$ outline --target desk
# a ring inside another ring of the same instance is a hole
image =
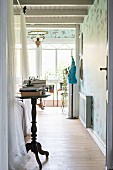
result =
[[[40,143],[36,141],[37,137],[36,131],[37,133],[37,129],[36,122],[37,124],[36,119],[36,109],[37,99],[40,98],[45,98],[51,95],[47,94],[49,95],[44,94],[46,95],[35,96],[31,96],[19,97],[21,99],[26,99],[30,98],[31,99],[32,109],[31,113],[32,115],[32,120],[31,124],[32,122],[31,129],[31,143],[27,143],[26,146],[27,153],[30,149],[34,154],[35,154],[37,162],[38,162],[40,170],[42,169],[42,164],[39,158],[38,153],[40,153],[42,155],[46,155],[46,159],[47,157],[48,159],[49,153],[48,151],[44,151],[43,152],[42,147]]]

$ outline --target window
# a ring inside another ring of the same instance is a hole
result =
[[[29,69],[29,74],[31,77],[36,76],[36,49],[29,49],[28,51],[28,55]]]
[[[60,87],[60,82],[64,81],[63,80],[63,71],[64,69],[69,67],[71,63],[71,55],[75,56],[75,45],[73,44],[43,44],[42,47],[42,76],[43,74],[42,78],[47,80],[47,84],[54,84],[54,98],[58,97],[57,96],[57,89],[61,88]]]
[[[75,44],[42,44],[42,72],[43,76],[41,76],[45,79],[57,80],[62,81],[62,77],[63,69],[64,69],[70,66],[71,61],[71,57],[72,55],[75,56]]]
[[[69,67],[70,66],[71,56],[71,50],[57,50],[57,75],[61,81],[63,76],[63,71],[64,69]]]
[[[55,62],[56,58],[55,54],[55,50],[42,50],[42,77],[45,79],[54,79],[56,74],[55,75],[56,71],[56,63]]]

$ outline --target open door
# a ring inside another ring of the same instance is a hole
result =
[[[107,127],[106,125],[106,164],[107,168],[105,169],[109,170],[113,170],[113,17],[112,19],[113,13],[113,0],[109,0],[107,1],[108,5],[108,91],[107,106],[106,123]]]

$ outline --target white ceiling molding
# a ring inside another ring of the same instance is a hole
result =
[[[16,15],[20,14],[20,5],[21,5],[22,8],[26,6],[27,7],[25,15],[26,19],[26,26],[29,27],[40,27],[45,28],[43,27],[49,28],[49,26],[52,28],[59,28],[57,27],[65,28],[75,28],[76,26],[77,25],[83,23],[84,19],[85,16],[88,15],[89,8],[93,5],[94,1],[94,0],[53,0],[19,0],[19,5],[17,4],[17,0],[13,0],[14,4],[14,14]],[[64,26],[65,24],[65,27]]]
[[[30,9],[28,7],[26,14],[27,17],[33,16],[37,17],[35,16],[84,16],[88,14],[88,10],[86,9],[45,9],[47,10],[43,9],[32,9],[34,8]],[[14,9],[14,13],[16,14],[20,14],[20,9]]]
[[[29,23],[26,24],[27,28],[31,29],[35,28],[34,29],[38,28],[42,29],[40,28],[51,28],[49,29],[54,28],[58,28],[56,29],[60,28],[58,29],[65,28],[76,28],[76,24],[27,24]]]
[[[70,18],[66,17],[67,18],[63,17],[60,18],[59,16],[58,18],[52,17],[48,18],[50,17],[43,18],[39,17],[40,18],[36,17],[26,17],[26,23],[29,24],[36,24],[34,23],[41,24],[57,24],[55,23],[59,24],[57,23],[62,24],[66,24],[64,23],[73,24],[79,24],[83,22],[83,18],[81,17],[68,17]]]
[[[76,6],[81,5],[79,6],[84,5],[88,5],[86,6],[90,5],[89,6],[93,4],[94,0],[56,0],[58,1],[54,0],[19,0],[20,4],[23,5],[31,5],[29,6],[34,5],[64,5],[62,6],[69,5],[78,5]],[[13,0],[15,6],[16,4],[17,6],[17,0]]]

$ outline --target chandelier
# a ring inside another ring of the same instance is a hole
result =
[[[47,35],[48,33],[48,31],[42,30],[35,30],[28,32],[28,34],[35,43],[37,46],[38,47],[41,43],[42,42],[44,41],[46,33]],[[35,39],[35,40],[34,41],[34,39]]]

